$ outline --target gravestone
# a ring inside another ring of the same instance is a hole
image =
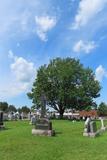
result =
[[[86,121],[85,122],[85,126],[84,130],[83,135],[84,136],[94,137],[98,135],[98,133],[96,123],[97,122],[93,121],[88,117]]]
[[[52,130],[52,124],[49,120],[45,118],[42,118],[37,121],[36,126],[35,128],[38,129],[48,130]]]
[[[24,120],[24,113],[22,111],[21,116],[22,120]]]
[[[3,115],[3,119],[4,121],[8,121],[8,113],[4,113]]]
[[[31,118],[30,124],[35,125],[36,121],[36,116],[34,114]]]
[[[95,121],[91,121],[90,124],[90,131],[89,136],[91,137],[95,137],[97,134],[97,129],[96,122]]]
[[[90,131],[91,133],[95,133],[97,130],[96,122],[95,121],[91,121],[90,124]]]
[[[32,121],[31,120],[32,116],[30,111],[28,114],[28,120]]]
[[[9,120],[14,120],[14,112],[10,112],[8,115]]]
[[[3,113],[4,112],[0,111],[0,129],[4,128],[3,117]]]
[[[14,114],[14,119],[15,121],[19,119],[19,113],[17,112],[15,113]]]
[[[83,136],[88,136],[90,131],[90,121],[91,121],[90,117],[88,117],[85,122],[84,129]]]
[[[51,121],[47,118],[46,117],[46,98],[44,94],[42,94],[41,99],[41,114],[40,119],[37,120],[35,124],[35,128],[33,129],[32,130],[32,134],[37,135],[52,136],[56,133],[52,130],[52,122],[49,122]]]
[[[101,130],[105,131],[106,129],[105,125],[104,127],[104,122],[103,118],[100,118],[101,122]]]

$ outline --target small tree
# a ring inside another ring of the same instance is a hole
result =
[[[22,106],[21,111],[21,112],[28,113],[30,112],[30,108],[29,108],[26,106]]]
[[[101,102],[98,108],[98,112],[99,116],[107,116],[107,104],[106,104],[103,102]]]
[[[0,110],[6,112],[7,112],[8,108],[8,103],[6,102],[0,102]]]
[[[8,112],[16,112],[17,110],[14,105],[9,105],[8,110]]]
[[[22,108],[18,108],[17,110],[20,114],[22,112],[21,109]]]

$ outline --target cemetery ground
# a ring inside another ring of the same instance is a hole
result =
[[[28,124],[30,123],[27,121],[19,121],[5,122],[6,129],[1,131],[0,132],[0,160],[106,160],[107,158],[107,131],[102,134],[102,135],[95,138],[83,137],[82,133],[83,135],[84,122],[74,122],[66,120],[53,120],[53,128],[54,128],[56,132],[56,136],[55,137],[35,136],[31,134],[31,132],[32,126]],[[96,122],[99,123],[96,125],[100,126],[100,122]]]

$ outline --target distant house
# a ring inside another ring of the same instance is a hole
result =
[[[84,110],[79,112],[79,116],[82,118],[83,117],[90,117],[88,116],[95,118],[99,117],[98,116],[97,110],[93,110],[87,111]]]

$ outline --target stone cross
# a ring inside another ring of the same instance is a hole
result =
[[[46,112],[46,97],[44,93],[42,93],[41,98],[41,118],[45,118]]]

